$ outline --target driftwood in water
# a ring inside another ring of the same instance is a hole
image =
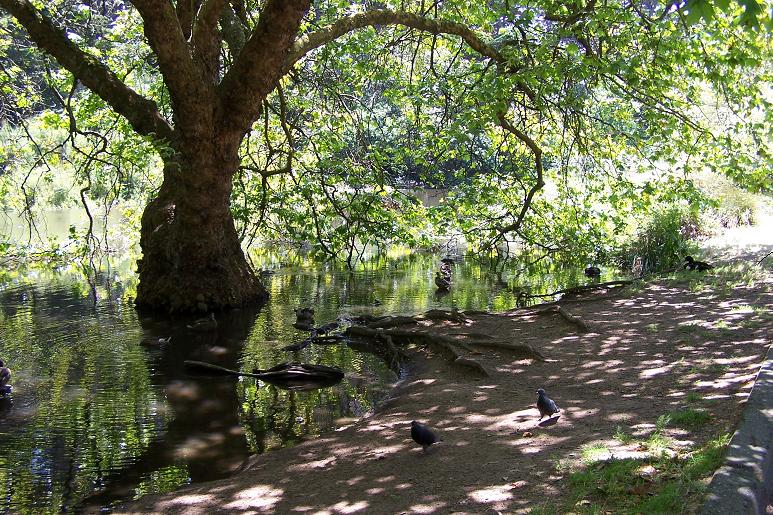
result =
[[[298,391],[317,389],[334,385],[340,382],[344,376],[344,372],[338,368],[304,363],[283,363],[266,370],[255,369],[253,373],[263,381],[287,390]]]
[[[311,333],[309,337],[298,343],[289,345],[282,348],[281,350],[288,351],[296,351],[301,350],[313,343],[330,343],[341,340],[340,335],[323,336],[329,332],[339,327],[339,322],[333,322],[317,327],[312,327],[308,329]],[[296,323],[294,327],[301,329]]]
[[[344,372],[338,368],[319,365],[300,363],[283,363],[266,370],[254,369],[252,373],[233,370],[214,364],[198,361],[186,360],[183,365],[190,372],[214,375],[228,375],[252,377],[285,389],[296,391],[318,389],[336,384],[344,378]]]
[[[231,369],[210,363],[191,360],[184,360],[184,369],[190,373],[213,375],[222,375],[243,376],[259,378],[258,374],[253,373],[236,371]]]

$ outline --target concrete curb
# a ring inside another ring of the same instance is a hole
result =
[[[716,471],[709,484],[707,497],[701,511],[701,515],[765,514],[767,505],[773,491],[773,346],[768,349],[766,357],[759,371],[743,412],[740,424],[730,441],[724,465]]]

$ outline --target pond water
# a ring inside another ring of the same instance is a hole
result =
[[[410,314],[433,308],[502,310],[516,307],[518,287],[527,286],[532,291],[549,291],[587,281],[580,267],[557,271],[543,261],[538,269],[520,270],[517,265],[501,274],[493,274],[473,260],[457,259],[450,294],[437,295],[433,280],[439,256],[408,254],[375,260],[353,273],[334,267],[268,257],[256,264],[275,271],[264,279],[271,294],[270,301],[259,309],[236,310],[218,315],[218,330],[200,334],[187,328],[191,318],[168,318],[135,312],[124,286],[132,280],[128,265],[107,283],[108,274],[103,274],[97,303],[92,302],[84,279],[72,271],[6,271],[0,273],[0,356],[13,371],[13,394],[0,400],[0,513],[53,513],[105,507],[150,493],[169,491],[185,484],[225,477],[238,469],[248,455],[271,451],[346,425],[375,408],[403,372],[391,369],[377,356],[342,344],[312,345],[298,352],[283,352],[280,347],[301,341],[309,334],[293,328],[295,307],[313,306],[317,325],[360,314]],[[245,378],[191,376],[182,368],[184,359],[205,361],[240,370],[264,369],[288,360],[341,367],[347,377],[337,386],[306,392],[291,392]]]

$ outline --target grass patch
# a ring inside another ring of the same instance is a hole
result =
[[[610,456],[609,448],[602,444],[593,444],[583,447],[582,452],[582,461],[587,464],[594,463],[607,458]]]
[[[571,474],[569,478],[570,491],[565,505],[544,505],[533,508],[531,514],[576,513],[680,513],[696,511],[703,500],[704,482],[721,464],[730,436],[725,434],[692,452],[672,457],[666,454],[646,459],[625,459],[600,462],[588,466],[583,470]]]
[[[614,438],[624,444],[630,443],[630,442],[634,441],[634,437],[623,430],[621,426],[617,426],[616,430],[613,436]]]
[[[659,417],[657,423],[659,431],[668,426],[670,426],[692,429],[696,429],[710,422],[711,418],[710,413],[705,410],[699,409],[688,408],[686,409],[672,411]]]
[[[685,397],[686,402],[691,403],[693,403],[698,402],[703,400],[702,396],[694,392],[688,392],[686,396]]]

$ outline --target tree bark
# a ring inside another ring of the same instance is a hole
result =
[[[137,293],[137,307],[173,312],[203,312],[226,309],[265,300],[269,295],[245,259],[230,210],[231,179],[238,165],[237,147],[231,146],[231,150],[205,149],[196,152],[184,151],[166,161],[164,171],[164,180],[157,197],[148,204],[142,216],[140,245],[144,256],[138,262],[139,283]]]

